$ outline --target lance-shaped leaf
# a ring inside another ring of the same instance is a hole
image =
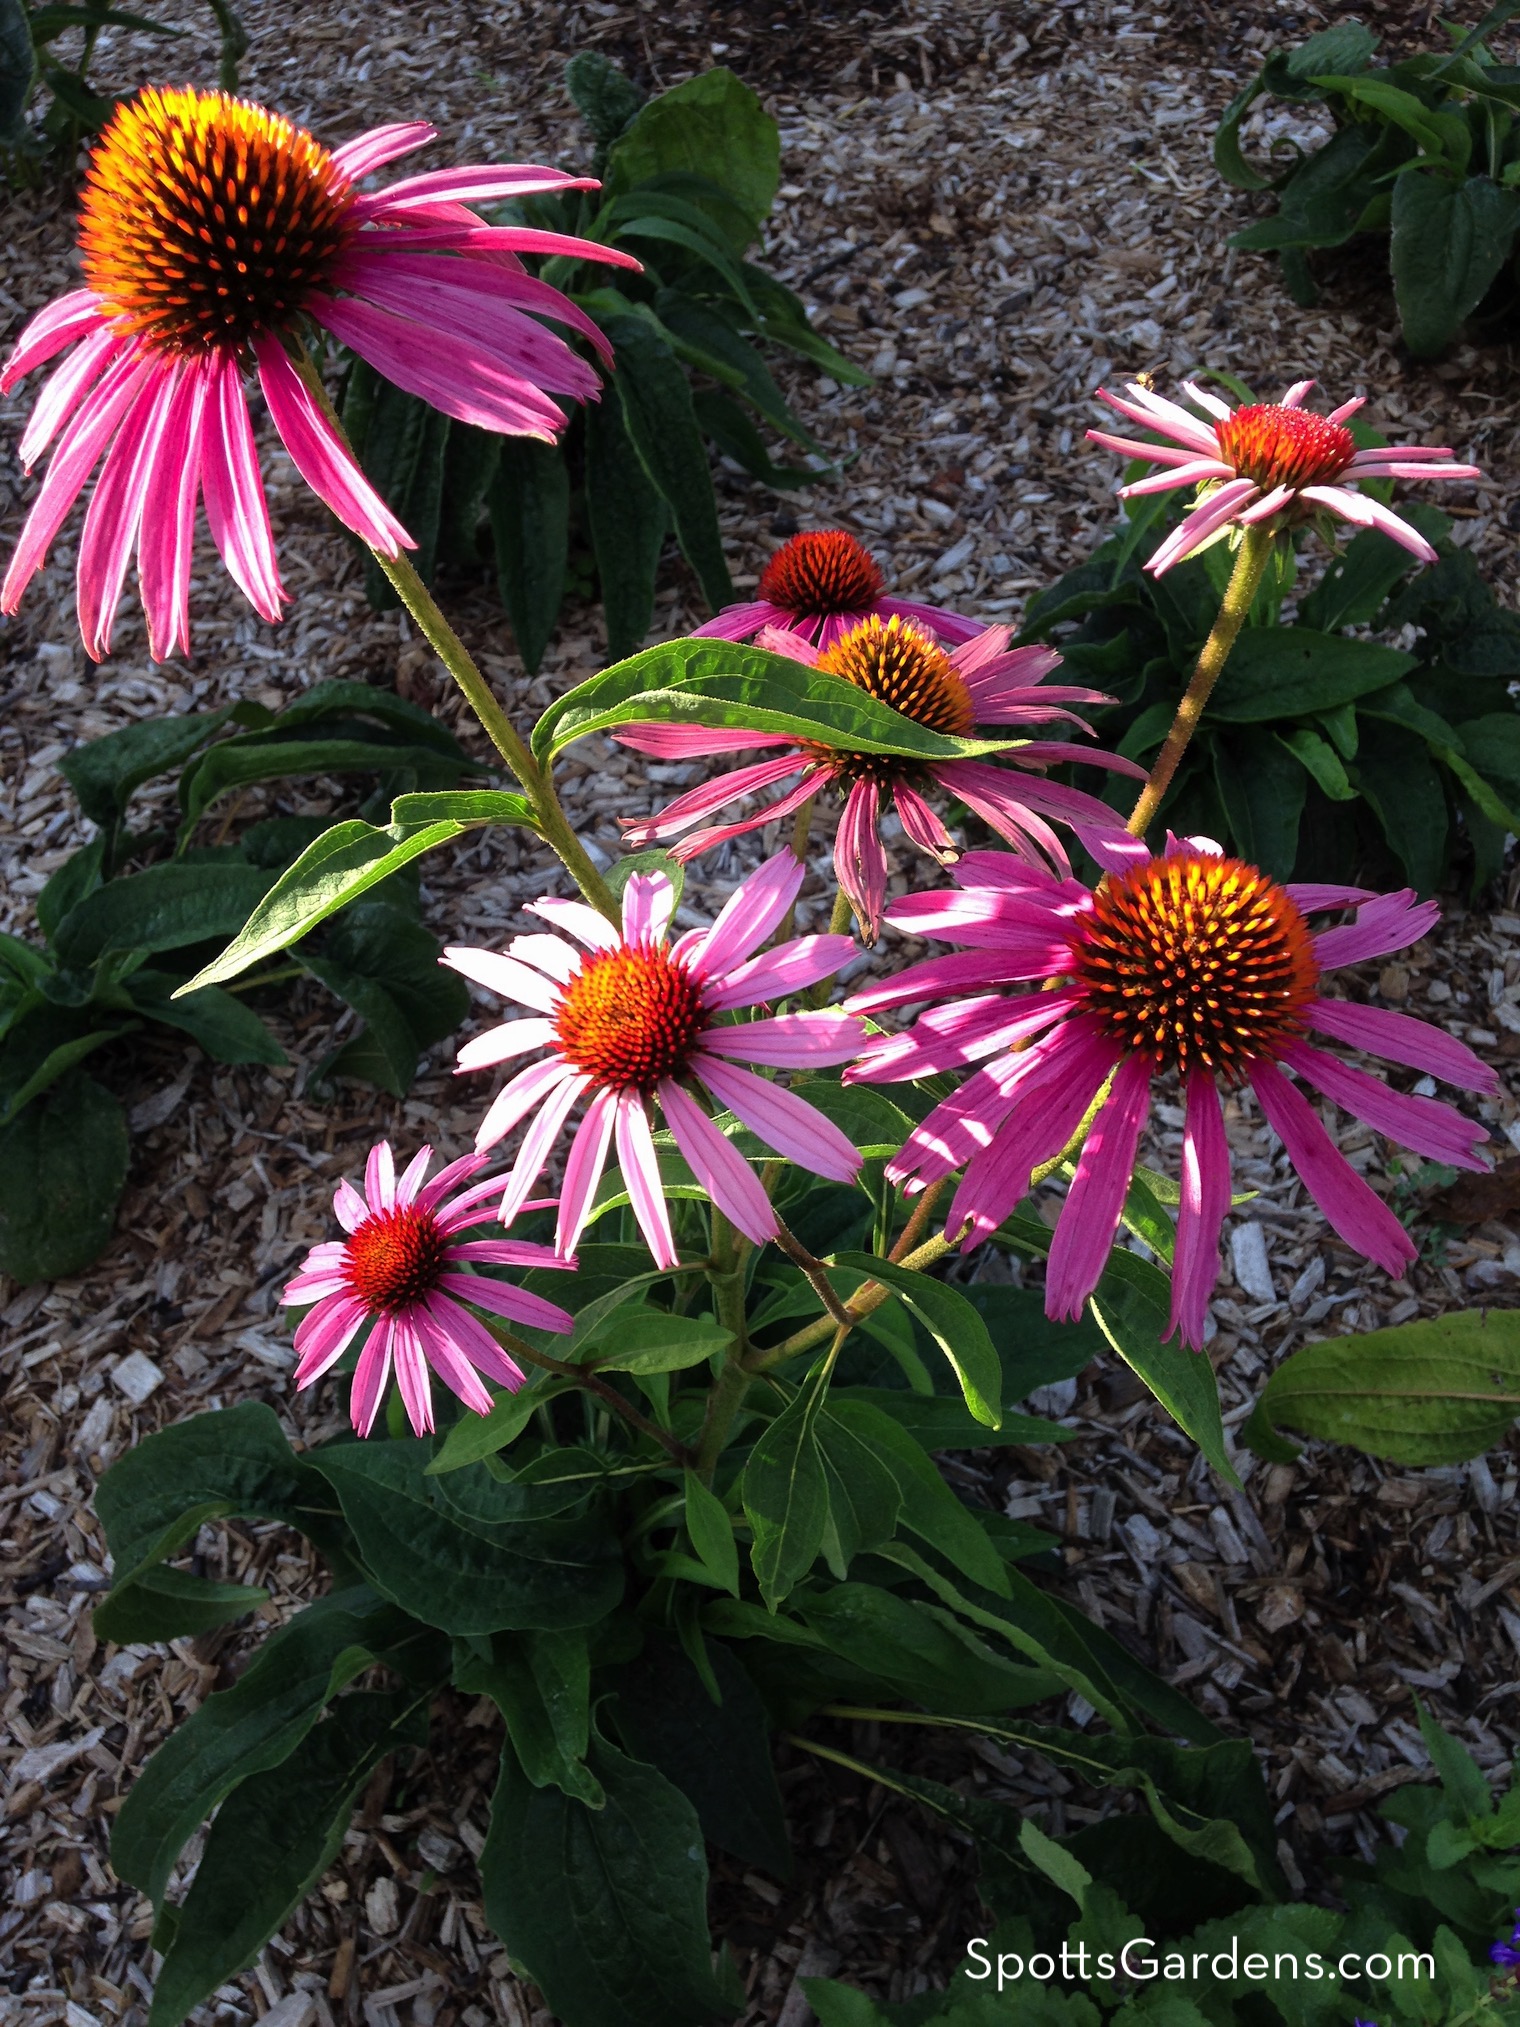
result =
[[[864,1253],[845,1252],[837,1255],[838,1265],[864,1273],[892,1288],[937,1343],[952,1367],[971,1416],[989,1428],[998,1428],[1002,1417],[1002,1366],[982,1316],[959,1290],[910,1268]]]

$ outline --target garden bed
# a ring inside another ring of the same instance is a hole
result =
[[[847,525],[880,557],[892,588],[1014,623],[1029,595],[1089,553],[1113,513],[1111,462],[1083,442],[1100,380],[1215,364],[1267,390],[1313,373],[1337,399],[1365,390],[1378,423],[1471,457],[1487,477],[1442,501],[1511,606],[1520,458],[1511,347],[1465,348],[1431,368],[1390,352],[1374,299],[1296,309],[1267,263],[1223,247],[1247,210],[1209,167],[1212,121],[1265,50],[1271,12],[1178,5],[881,9],[697,8],[548,7],[473,28],[456,8],[321,6],[290,20],[254,21],[242,86],[334,137],[389,118],[428,117],[470,159],[582,160],[583,140],[558,83],[563,54],[593,45],[663,85],[717,58],[751,78],[781,122],[783,191],[769,245],[774,269],[816,307],[818,329],[877,375],[873,388],[824,391],[804,372],[786,390],[823,442],[854,457],[843,480],[783,499],[723,473],[722,526],[741,584],[794,525]],[[320,1106],[302,1088],[332,1015],[313,993],[280,1028],[291,1070],[225,1071],[157,1040],[111,1070],[138,1129],[117,1239],[77,1281],[9,1292],[4,1327],[5,1768],[10,1912],[0,1918],[0,1963],[30,2018],[140,2022],[148,1983],[147,1906],[108,1873],[111,1808],[170,1725],[236,1667],[246,1632],[113,1653],[95,1642],[88,1607],[105,1580],[90,1500],[98,1473],[143,1433],[209,1407],[264,1398],[306,1442],[339,1426],[331,1389],[294,1398],[277,1290],[328,1221],[329,1192],[380,1132],[456,1154],[471,1142],[479,1094],[436,1061],[403,1102],[351,1085]],[[1322,1888],[1327,1860],[1386,1834],[1370,1809],[1396,1784],[1424,1773],[1412,1689],[1491,1766],[1520,1745],[1520,1534],[1515,1463],[1400,1475],[1339,1450],[1253,1471],[1232,1499],[1126,1375],[1103,1362],[1042,1406],[1078,1432],[1066,1447],[954,1461],[958,1483],[1062,1535],[1060,1584],[1267,1758],[1290,1872]],[[84,839],[55,763],[68,746],[151,714],[255,697],[274,706],[321,676],[394,683],[472,739],[443,676],[397,616],[367,610],[354,555],[277,456],[269,490],[284,571],[299,600],[281,629],[256,621],[206,553],[193,590],[194,655],[156,668],[130,600],[112,658],[97,671],[77,647],[68,540],[6,635],[0,838],[7,928],[20,929],[45,875]],[[482,1922],[471,1869],[495,1766],[495,1718],[460,1701],[434,1721],[435,1773],[370,1793],[336,1870],[246,1979],[224,2018],[281,2006],[280,2027],[317,2015],[379,2027],[545,2023]],[[747,2026],[809,2019],[794,1974],[830,1971],[893,1998],[943,1983],[977,1925],[969,1861],[929,1819],[784,1747],[782,1781],[800,1862],[791,1886],[720,1869],[715,1907],[751,1990]],[[1274,1361],[1308,1337],[1479,1303],[1520,1304],[1520,1238],[1512,1220],[1477,1220],[1393,1285],[1330,1240],[1253,1112],[1236,1107],[1230,1134],[1265,1246],[1237,1245],[1210,1346],[1230,1427]],[[1451,907],[1426,944],[1361,979],[1368,992],[1457,1028],[1510,1082],[1519,1047],[1520,923],[1515,883],[1493,915]],[[428,864],[428,922],[490,943],[552,876],[501,834]],[[602,660],[598,614],[576,607],[529,684],[486,587],[450,586],[450,612],[520,720]],[[6,332],[70,278],[70,204],[44,188],[7,194],[0,216],[15,256],[0,290]],[[929,1733],[907,1764],[1024,1803],[1051,1828],[1082,1820],[1061,1775]],[[596,738],[566,768],[568,812],[612,856],[616,813],[646,813],[645,762]],[[219,1535],[207,1572],[266,1583],[272,1620],[309,1594],[315,1570],[279,1528],[235,1524]],[[675,635],[705,616],[680,565],[667,571],[656,631]],[[754,855],[699,862],[686,901],[705,914]],[[215,67],[201,17],[184,8],[174,74]],[[1428,9],[1371,9],[1400,39],[1426,32]],[[29,493],[6,467],[6,544]],[[1487,1110],[1498,1136],[1520,1118],[1509,1092]],[[121,43],[119,85],[151,58]]]

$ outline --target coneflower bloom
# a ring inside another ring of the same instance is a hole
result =
[[[1123,456],[1163,465],[1165,471],[1119,489],[1121,498],[1192,486],[1201,488],[1198,502],[1150,557],[1146,567],[1157,576],[1236,528],[1265,523],[1283,529],[1325,514],[1361,529],[1376,528],[1423,561],[1435,561],[1436,551],[1418,531],[1381,502],[1354,488],[1357,480],[1461,480],[1481,476],[1476,467],[1454,463],[1449,448],[1394,446],[1359,450],[1346,423],[1366,399],[1357,396],[1323,416],[1302,406],[1315,384],[1311,379],[1291,386],[1278,403],[1252,403],[1235,408],[1194,383],[1184,381],[1182,391],[1205,414],[1203,420],[1138,383],[1129,383],[1122,398],[1100,388],[1099,397],[1123,416],[1166,437],[1165,445],[1089,430],[1088,438]]]
[[[768,626],[781,627],[824,649],[868,616],[913,620],[944,641],[958,643],[972,639],[982,630],[981,623],[933,605],[886,596],[883,572],[870,552],[847,530],[804,531],[788,539],[770,558],[761,574],[754,599],[724,608],[718,615],[695,630],[695,635],[744,641]]]
[[[732,1011],[791,996],[837,972],[854,948],[845,935],[807,935],[762,951],[795,902],[806,869],[784,851],[737,888],[711,927],[695,929],[666,944],[674,891],[665,874],[633,875],[624,890],[621,934],[583,902],[549,898],[529,908],[566,933],[516,937],[504,953],[451,947],[442,960],[477,983],[532,1010],[467,1042],[458,1053],[460,1073],[547,1051],[500,1090],[478,1130],[477,1147],[484,1151],[533,1114],[507,1182],[500,1215],[509,1222],[528,1195],[576,1103],[589,1100],[566,1157],[556,1244],[562,1255],[574,1253],[612,1144],[635,1215],[658,1265],[673,1266],[677,1260],[653,1137],[650,1111],[656,1099],[681,1156],[725,1217],[756,1244],[777,1236],[777,1217],[753,1169],[693,1093],[700,1088],[778,1154],[810,1172],[839,1181],[853,1180],[862,1159],[842,1131],[802,1098],[742,1065],[811,1069],[849,1060],[863,1044],[863,1023],[836,1008],[732,1022]]]
[[[1037,772],[1053,762],[1077,760],[1144,778],[1144,770],[1126,759],[1063,742],[1027,741],[1000,756],[1029,773],[1017,774],[987,758],[921,762],[800,742],[789,735],[658,724],[620,727],[614,736],[641,751],[667,760],[760,748],[776,748],[773,757],[734,770],[683,794],[654,816],[626,826],[629,844],[639,847],[673,840],[671,855],[682,860],[791,813],[823,786],[832,786],[844,802],[835,840],[834,870],[868,939],[875,940],[885,902],[888,866],[878,827],[884,803],[889,797],[911,842],[938,857],[959,849],[924,795],[935,786],[958,798],[1021,854],[1048,859],[1064,876],[1071,865],[1050,820],[1069,824],[1084,841],[1122,835],[1122,821],[1092,795],[1040,779]],[[756,644],[840,677],[931,731],[966,737],[1063,719],[1089,730],[1065,705],[1113,701],[1087,688],[1040,685],[1062,658],[1045,645],[1009,650],[1009,628],[995,625],[949,653],[917,622],[871,615],[819,650],[799,634],[767,629]],[[788,780],[793,786],[743,819],[694,831],[689,827],[726,805]]]
[[[572,1264],[544,1246],[508,1239],[461,1239],[456,1235],[487,1220],[486,1201],[500,1193],[500,1177],[448,1194],[488,1164],[479,1152],[455,1161],[424,1185],[433,1150],[425,1145],[398,1178],[390,1143],[381,1140],[369,1152],[362,1195],[345,1178],[335,1193],[334,1212],[347,1237],[314,1247],[281,1296],[286,1306],[313,1304],[295,1331],[298,1388],[311,1384],[335,1363],[367,1322],[371,1327],[359,1355],[351,1395],[351,1419],[361,1437],[372,1427],[393,1368],[409,1420],[419,1436],[434,1428],[429,1369],[469,1408],[485,1415],[494,1405],[481,1374],[514,1392],[526,1377],[466,1304],[535,1328],[561,1333],[573,1330],[574,1317],[535,1294],[469,1270],[476,1265],[564,1268]]]
[[[1482,1168],[1474,1147],[1489,1136],[1444,1103],[1400,1092],[1307,1039],[1313,1033],[1488,1095],[1498,1091],[1496,1075],[1460,1042],[1411,1016],[1322,994],[1324,973],[1407,947],[1430,929],[1439,911],[1406,891],[1383,895],[1348,886],[1282,885],[1203,839],[1172,840],[1165,854],[1118,868],[1096,893],[1001,854],[970,854],[954,871],[962,890],[906,896],[888,911],[895,926],[966,946],[964,953],[917,964],[846,1002],[856,1012],[937,999],[909,1032],[878,1044],[846,1080],[891,1081],[966,1068],[973,1073],[917,1127],[886,1173],[913,1192],[965,1168],[946,1225],[973,1246],[997,1228],[1031,1187],[1032,1172],[1059,1155],[1097,1104],[1052,1240],[1046,1309],[1057,1320],[1076,1316],[1101,1275],[1116,1232],[1156,1074],[1176,1071],[1186,1107],[1170,1330],[1201,1346],[1222,1223],[1231,1202],[1230,1161],[1218,1088],[1249,1084],[1301,1180],[1341,1238],[1394,1275],[1417,1251],[1400,1222],[1336,1148],[1315,1107],[1285,1071],[1408,1149],[1455,1167]],[[1355,907],[1353,921],[1312,930],[1310,916]],[[1047,990],[1008,996],[1009,984],[1042,984]]]
[[[461,422],[553,441],[566,419],[554,397],[596,398],[596,370],[537,319],[547,315],[610,355],[597,325],[562,293],[523,272],[520,253],[561,253],[637,266],[610,248],[542,231],[486,226],[466,203],[595,185],[534,165],[459,167],[408,177],[375,194],[360,194],[359,181],[435,136],[422,121],[379,127],[332,151],[283,116],[216,92],[149,87],[117,109],[90,157],[78,234],[85,286],[52,302],[26,325],[0,378],[0,392],[71,345],[76,348],[45,384],[19,446],[28,469],[57,437],[49,468],[0,590],[0,611],[13,612],[93,468],[105,456],[78,548],[78,612],[87,652],[104,656],[133,543],[154,658],[188,646],[188,587],[198,497],[226,567],[263,618],[278,620],[283,598],[243,381],[256,370],[272,422],[303,478],[346,526],[385,557],[415,544],[360,470],[289,354],[305,318],[325,328],[389,379]]]

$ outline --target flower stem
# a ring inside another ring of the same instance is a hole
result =
[[[1155,816],[1203,714],[1204,708],[1244,623],[1270,559],[1275,538],[1265,527],[1251,526],[1244,529],[1232,574],[1217,616],[1170,729],[1126,826],[1132,836],[1143,837]]]
[[[829,1280],[824,1263],[810,1253],[777,1215],[776,1243],[802,1271],[830,1315],[847,1331],[852,1325],[854,1320]]]
[[[831,1315],[825,1315],[808,1324],[779,1345],[750,1355],[746,1368],[751,1375],[763,1374],[812,1348],[837,1329],[843,1329]],[[885,1284],[872,1281],[860,1288],[846,1306],[849,1326],[853,1326],[885,1303],[895,1291]],[[914,1271],[921,1271],[934,1264],[954,1248],[954,1238],[937,1235],[895,1262]]]
[[[676,1461],[686,1467],[692,1463],[692,1454],[687,1447],[640,1412],[613,1387],[587,1367],[556,1359],[535,1349],[503,1326],[487,1319],[482,1319],[493,1336],[516,1358],[562,1378],[566,1378],[585,1389],[623,1418],[628,1424],[657,1443]]]

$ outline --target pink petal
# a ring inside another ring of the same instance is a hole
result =
[[[780,609],[767,601],[734,604],[693,630],[693,638],[719,638],[737,641],[745,639],[769,624],[784,624],[787,617]],[[613,737],[625,737],[629,728],[625,727]],[[723,747],[706,750],[738,750],[733,748]],[[778,739],[785,735],[769,735]]]
[[[806,866],[789,850],[783,850],[761,865],[730,897],[709,931],[692,952],[689,961],[693,975],[722,985],[725,975],[762,946],[791,909],[806,875]]]
[[[18,458],[28,472],[107,366],[124,354],[126,343],[109,329],[94,330],[44,384],[17,448]]]
[[[1239,479],[1223,485],[1190,513],[1154,552],[1144,567],[1153,575],[1158,576],[1201,548],[1233,519],[1256,495],[1259,489],[1251,479]]]
[[[1300,1041],[1285,1051],[1283,1062],[1346,1110],[1397,1142],[1437,1162],[1483,1172],[1487,1166],[1474,1153],[1475,1144],[1489,1140],[1488,1132],[1439,1100],[1396,1092],[1367,1072]]]
[[[622,904],[622,931],[625,944],[632,946],[656,946],[665,941],[674,905],[674,890],[671,880],[663,873],[646,874],[637,872],[630,875],[623,889]]]
[[[678,724],[632,723],[609,729],[609,736],[619,743],[658,758],[680,759],[743,751],[766,746],[791,746],[795,743],[788,735]]]
[[[423,1144],[397,1180],[395,1199],[397,1205],[405,1207],[412,1204],[423,1181],[432,1158],[433,1151],[430,1145]]]
[[[852,784],[836,834],[833,866],[839,885],[849,898],[857,916],[864,941],[874,942],[879,935],[886,898],[887,862],[877,828],[878,787],[869,777]]]
[[[1412,889],[1379,896],[1361,908],[1354,923],[1332,927],[1314,934],[1315,955],[1322,969],[1327,970],[1357,963],[1403,949],[1421,939],[1439,920],[1439,905],[1434,901],[1416,904]]]
[[[1032,942],[1018,953],[977,951],[926,960],[850,996],[844,1003],[847,1011],[873,1013],[890,1007],[944,997],[958,993],[1059,975],[1071,967],[1071,945],[1066,941],[1036,945]]]
[[[79,546],[78,603],[81,634],[87,655],[98,662],[108,653],[115,614],[150,487],[164,484],[168,473],[160,467],[180,389],[182,369],[172,369],[146,385],[124,420],[107,454],[87,511]]]
[[[298,1389],[311,1384],[340,1358],[369,1314],[364,1304],[350,1297],[332,1296],[319,1301],[298,1328],[296,1348],[302,1355],[294,1378]]]
[[[368,201],[399,213],[418,205],[444,199],[461,204],[496,201],[533,194],[600,187],[595,179],[573,177],[567,173],[535,165],[515,164],[507,165],[470,165],[424,172],[401,179]]]
[[[374,1144],[367,1159],[365,1177],[365,1194],[371,1213],[391,1208],[395,1201],[395,1171],[393,1154],[389,1142],[383,1140]]]
[[[617,1102],[616,1131],[618,1163],[634,1214],[657,1267],[673,1267],[678,1262],[655,1147],[642,1094],[630,1089],[619,1094]]]
[[[212,394],[202,455],[204,492],[208,524],[223,564],[260,616],[273,623],[281,618],[285,594],[280,580],[258,459],[240,373],[234,360],[218,359],[211,368]]]
[[[893,784],[893,801],[906,836],[923,850],[937,856],[957,849],[954,840],[930,804],[902,778]]]
[[[550,896],[525,904],[527,912],[534,913],[563,929],[594,951],[608,951],[618,947],[619,939],[617,931],[599,912],[582,901]]]
[[[444,1273],[437,1285],[460,1299],[529,1327],[565,1334],[574,1329],[574,1320],[569,1313],[534,1293],[509,1283],[477,1275]],[[566,1261],[551,1261],[549,1265],[568,1265]]]
[[[1151,1069],[1145,1059],[1133,1055],[1120,1064],[1108,1096],[1095,1117],[1078,1159],[1075,1174],[1059,1216],[1049,1258],[1046,1287],[1046,1314],[1054,1320],[1076,1320],[1105,1269],[1133,1173],[1139,1137],[1148,1113]]]
[[[75,340],[100,327],[107,317],[99,298],[91,289],[79,289],[67,293],[40,309],[23,328],[0,375],[0,394],[9,394],[21,378],[51,358]]]
[[[394,1319],[387,1315],[379,1315],[359,1358],[352,1384],[350,1409],[353,1426],[361,1437],[369,1435],[389,1380]]]
[[[1000,993],[923,1013],[910,1033],[874,1040],[860,1062],[845,1074],[845,1083],[893,1082],[955,1071],[1037,1034],[1082,1004],[1077,993],[1050,991],[1017,1000]]]
[[[557,1015],[562,995],[560,989],[535,970],[501,953],[470,946],[450,946],[444,950],[440,962],[503,997],[528,1006],[545,1015]]]
[[[418,1304],[411,1315],[410,1320],[423,1354],[445,1384],[467,1408],[478,1414],[489,1414],[494,1404],[491,1395],[479,1377],[474,1367],[427,1304]]]
[[[404,1407],[415,1434],[419,1436],[431,1433],[434,1427],[428,1366],[421,1339],[410,1315],[404,1311],[393,1318],[391,1346],[396,1375]]]
[[[332,151],[333,162],[351,181],[358,182],[379,168],[435,139],[438,131],[426,120],[386,124],[369,130]]]
[[[414,1199],[419,1209],[437,1211],[456,1183],[468,1180],[486,1165],[487,1157],[479,1153],[471,1152],[446,1165],[433,1179],[418,1190]],[[465,1198],[458,1198],[454,1205],[444,1206],[445,1213],[456,1208]]]
[[[853,1182],[860,1169],[861,1157],[847,1136],[833,1123],[789,1089],[699,1050],[692,1059],[692,1071],[733,1115],[782,1156],[810,1172],[838,1182]]]
[[[1212,1073],[1194,1070],[1186,1081],[1186,1119],[1183,1143],[1181,1185],[1168,1337],[1177,1332],[1189,1349],[1202,1349],[1207,1322],[1209,1297],[1217,1279],[1220,1230],[1230,1205],[1231,1156],[1217,1089]]]
[[[669,846],[671,856],[683,863],[731,839],[755,830],[792,814],[816,792],[819,774],[816,769],[804,773],[795,786],[780,797],[756,809],[740,820],[691,832],[683,839]],[[640,826],[627,832],[627,842],[632,843],[641,836],[645,827]]]
[[[558,1254],[566,1260],[576,1253],[605,1164],[611,1140],[619,1094],[609,1087],[596,1091],[574,1136],[565,1165],[555,1243]]]
[[[497,1026],[461,1045],[456,1058],[456,1072],[462,1074],[498,1064],[550,1044],[554,1035],[554,1023],[546,1019],[516,1019]]]
[[[626,825],[630,842],[642,845],[670,836],[726,805],[816,764],[801,752],[793,752],[731,771],[683,793],[651,817]],[[763,819],[763,812],[750,825],[755,828]]]
[[[521,1072],[498,1093],[477,1130],[477,1151],[484,1151],[499,1142],[541,1101],[546,1099],[563,1083],[576,1081],[570,1065],[557,1055],[533,1065]]]
[[[562,937],[546,933],[516,935],[508,946],[507,953],[509,960],[524,963],[544,974],[556,985],[562,988],[578,975],[582,967],[583,959],[581,951]]]
[[[260,381],[274,426],[303,479],[341,522],[381,556],[393,559],[401,549],[417,546],[368,481],[299,374],[278,337],[268,333],[253,340]]]
[[[193,364],[184,369],[166,418],[155,480],[146,489],[138,548],[140,590],[147,620],[150,658],[161,663],[176,651],[189,651],[189,594],[196,511],[200,488],[201,448],[210,389],[207,375]]]
[[[440,1289],[429,1298],[428,1306],[435,1324],[445,1333],[457,1354],[491,1378],[514,1391],[523,1384],[525,1376],[515,1362],[508,1357],[481,1321]]]
[[[704,1004],[710,1012],[732,1010],[794,995],[836,974],[856,952],[852,938],[837,933],[798,937],[772,950],[764,952],[727,972],[720,984],[704,991]]]
[[[1497,1073],[1467,1046],[1431,1024],[1391,1010],[1340,1000],[1317,998],[1308,1009],[1308,1022],[1313,1029],[1390,1061],[1426,1072],[1458,1087],[1496,1097],[1501,1089]]]
[[[667,1078],[657,1087],[662,1108],[682,1156],[723,1215],[754,1244],[762,1244],[776,1235],[777,1225],[774,1211],[761,1184],[742,1155],[699,1106],[678,1084]]]
[[[873,611],[886,620],[894,616],[920,623],[946,643],[964,643],[971,640],[982,631],[982,623],[931,604],[888,597],[877,599]]]
[[[1336,1149],[1311,1105],[1274,1064],[1261,1061],[1253,1067],[1249,1079],[1269,1123],[1281,1139],[1291,1165],[1333,1228],[1348,1244],[1395,1276],[1416,1257],[1417,1249],[1396,1217]]]
[[[713,1026],[704,1033],[701,1044],[703,1054],[770,1067],[807,1068],[847,1061],[859,1052],[865,1041],[865,1024],[855,1016],[829,1009],[761,1019],[737,1026]]]
[[[503,1224],[510,1224],[522,1207],[547,1162],[550,1152],[575,1104],[590,1085],[590,1079],[581,1073],[567,1073],[545,1096],[522,1141],[513,1167],[507,1177],[499,1215]],[[566,1253],[569,1249],[557,1244],[556,1250]]]
[[[368,1204],[348,1180],[343,1178],[337,1185],[334,1200],[334,1213],[345,1230],[351,1233],[366,1221],[371,1214]]]

